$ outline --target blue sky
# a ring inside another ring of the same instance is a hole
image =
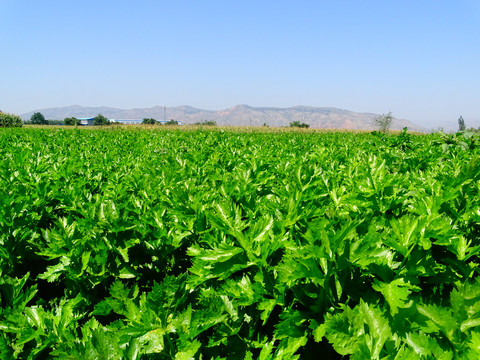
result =
[[[218,110],[241,104],[283,107],[302,105],[333,107],[362,112],[385,113],[391,111],[394,115],[427,127],[456,128],[459,115],[464,117],[467,126],[480,126],[480,2],[476,0],[395,0],[268,1],[128,0],[78,1],[44,0],[0,0],[0,76],[0,110],[18,113],[45,108],[77,104],[87,106],[110,106],[124,108],[189,105],[205,109]]]

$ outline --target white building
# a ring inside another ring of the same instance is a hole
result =
[[[113,123],[128,124],[141,124],[143,120],[144,119],[109,119],[109,121]]]

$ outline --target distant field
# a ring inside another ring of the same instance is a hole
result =
[[[24,128],[35,129],[59,129],[68,130],[75,129],[96,130],[100,130],[104,131],[109,130],[117,130],[121,129],[126,130],[146,130],[169,131],[196,131],[200,130],[217,131],[237,132],[244,133],[256,132],[265,133],[283,133],[287,132],[314,133],[330,133],[334,132],[345,133],[368,133],[373,131],[370,130],[329,129],[309,128],[288,127],[248,126],[216,126],[194,125],[182,125],[178,126],[162,125],[155,125],[130,124],[126,125],[91,126],[78,126],[78,127],[58,125],[24,125]],[[402,132],[401,130],[392,130],[388,132],[394,134],[398,134]],[[408,130],[408,133],[413,134],[424,134],[422,133]]]
[[[480,354],[480,284],[478,280],[480,243],[480,152],[478,136],[464,135],[353,132],[282,128],[150,127],[129,125],[100,128],[33,127],[0,130],[0,353],[4,359],[318,359],[338,359],[349,355],[351,359],[478,358]]]
[[[48,129],[65,129],[63,130],[76,129],[104,130],[125,129],[148,130],[166,130],[170,131],[175,130],[200,130],[200,129],[213,131],[220,130],[227,130],[243,132],[255,131],[262,132],[310,132],[368,132],[371,130],[359,130],[337,129],[300,128],[298,127],[280,127],[258,126],[219,126],[197,125],[166,125],[122,124],[115,124],[103,126],[78,126],[52,125],[34,125],[28,124],[23,126],[25,128]],[[396,129],[392,132],[398,132]]]

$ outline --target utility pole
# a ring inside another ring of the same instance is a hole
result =
[[[162,120],[166,121],[166,106],[164,106],[164,119]]]

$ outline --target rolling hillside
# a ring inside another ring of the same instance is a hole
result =
[[[131,119],[154,118],[158,120],[169,119],[180,121],[184,124],[191,124],[207,120],[216,121],[218,125],[237,126],[261,126],[265,125],[273,127],[289,126],[290,122],[297,121],[309,124],[313,128],[338,129],[367,130],[374,128],[373,121],[378,114],[356,112],[329,107],[296,106],[287,108],[267,107],[254,107],[246,105],[239,105],[226,109],[217,111],[200,109],[189,106],[168,107],[158,106],[146,108],[123,109],[108,107],[86,107],[76,105],[72,106],[43,109],[33,111],[20,115],[24,120],[28,120],[34,112],[40,112],[48,119],[61,120],[67,117],[89,117],[101,114],[112,119]],[[407,126],[409,130],[424,131],[421,127],[403,119],[397,119],[393,122],[392,129],[401,129]]]

